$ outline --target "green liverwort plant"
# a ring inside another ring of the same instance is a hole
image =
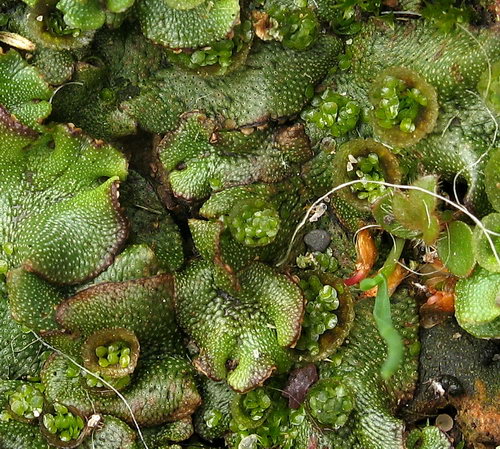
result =
[[[242,401],[242,407],[246,414],[248,416],[254,421],[260,420],[271,406],[271,399],[264,389],[256,389],[246,394]]]
[[[333,0],[329,13],[329,19],[331,27],[336,33],[346,35],[353,35],[359,32],[362,28],[362,24],[359,13],[378,14],[381,6],[381,0]]]
[[[491,69],[491,77],[489,69],[483,73],[477,86],[479,91],[485,99],[488,105],[490,105],[496,113],[500,113],[500,61],[497,61],[492,64]]]
[[[58,10],[52,10],[48,15],[46,19],[46,23],[47,31],[56,36],[77,36],[81,33],[79,29],[68,26],[63,17],[63,13]]]
[[[230,427],[233,432],[231,436],[230,448],[270,448],[279,447],[282,449],[293,449],[301,424],[303,424],[306,417],[306,412],[303,405],[298,410],[290,409],[287,405],[280,392],[276,390],[271,391],[267,390],[266,395],[270,398],[272,405],[266,412],[265,416],[259,421],[257,426],[246,426],[232,413],[233,418],[231,422]]]

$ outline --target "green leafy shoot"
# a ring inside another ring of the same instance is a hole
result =
[[[379,280],[377,294],[375,301],[373,313],[376,325],[381,336],[385,341],[387,345],[387,357],[382,366],[380,373],[382,378],[386,380],[390,378],[396,371],[399,367],[402,361],[404,352],[404,347],[402,339],[400,335],[393,325],[391,316],[390,303],[387,281],[385,275],[379,274]]]
[[[248,20],[234,28],[234,36],[230,39],[224,39],[190,53],[181,52],[179,53],[173,51],[169,53],[169,58],[173,63],[177,63],[191,69],[210,66],[219,65],[223,72],[229,68],[234,61],[237,55],[243,48],[247,44],[252,40],[252,24]]]
[[[79,29],[70,27],[65,23],[62,11],[55,10],[50,13],[46,19],[46,25],[48,30],[53,34],[57,36],[61,36],[72,35],[77,36],[81,33]]]
[[[319,32],[319,23],[314,13],[309,8],[302,8],[291,11],[288,9],[280,6],[272,7],[269,11],[269,15],[278,25],[277,29],[271,31],[271,35],[278,40],[282,42],[285,47],[295,50],[304,50],[310,47],[314,42]]]
[[[470,6],[466,5],[465,2],[457,2],[454,0],[435,0],[431,2],[426,2],[425,6],[422,10],[422,16],[431,22],[443,32],[448,33],[454,29],[457,24],[466,24],[470,22],[472,17],[473,11]]]
[[[381,0],[339,0],[330,7],[336,12],[330,20],[330,24],[336,33],[344,35],[353,35],[358,33],[362,28],[362,23],[359,19],[359,13],[366,15],[378,15],[381,7]]]
[[[405,243],[404,239],[396,239],[394,246],[382,268],[377,275],[372,278],[368,278],[361,281],[360,286],[361,290],[366,291],[376,286],[378,287],[373,312],[376,325],[381,336],[387,344],[387,357],[382,366],[380,373],[383,379],[387,380],[394,374],[399,367],[403,359],[404,351],[404,347],[402,339],[400,335],[393,325],[391,314],[390,302],[390,298],[388,290],[387,278],[394,270]]]

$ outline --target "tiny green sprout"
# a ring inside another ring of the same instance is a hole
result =
[[[305,408],[302,406],[297,409],[291,409],[290,411],[289,420],[291,425],[294,426],[299,426],[303,423],[306,418],[306,415]]]
[[[272,20],[277,23],[277,29],[269,31],[276,39],[282,42],[284,46],[296,50],[305,50],[311,46],[314,42],[319,33],[319,23],[313,11],[307,7],[290,11],[290,10],[281,6],[275,6],[270,9],[268,13]]]
[[[12,255],[14,251],[14,247],[13,243],[9,242],[7,242],[2,245],[3,252],[8,256],[10,256]]]
[[[238,446],[238,449],[257,449],[258,445],[259,438],[258,435],[254,434],[250,434],[242,438]]]
[[[80,373],[80,368],[73,364],[69,365],[66,371],[66,376],[69,378],[75,378],[79,377]]]
[[[313,260],[307,255],[298,255],[296,259],[296,263],[297,267],[301,269],[305,269],[311,266],[313,266]]]
[[[331,10],[330,25],[337,34],[346,35],[353,35],[358,33],[362,28],[362,23],[359,16],[359,12],[374,14],[378,14],[381,6],[381,0],[337,0],[332,3]]]
[[[320,269],[325,272],[333,273],[337,271],[339,267],[339,264],[336,258],[332,255],[332,251],[329,247],[325,253],[314,253],[314,257],[318,264]]]
[[[98,359],[98,363],[101,367],[105,368],[118,365],[122,368],[127,368],[130,363],[130,347],[125,341],[121,341],[111,343],[107,346],[99,346],[95,349],[95,353]]]
[[[335,328],[338,323],[338,318],[336,312],[340,304],[337,291],[333,286],[326,284],[324,285],[316,275],[312,275],[307,279],[302,279],[299,284],[307,301],[304,318],[302,326],[302,333],[296,347],[300,350],[307,351],[313,356],[318,355],[320,351],[319,340],[321,335],[327,331]]]
[[[43,386],[40,384],[32,384],[26,383],[21,385],[14,391],[8,395],[8,403],[11,414],[17,415],[19,417],[26,420],[31,420],[36,418],[41,415],[44,400],[43,391]]]
[[[265,246],[272,242],[275,238],[280,228],[280,218],[278,212],[271,206],[260,199],[256,199],[242,203],[236,205],[231,212],[229,218],[229,228],[234,238],[239,242],[251,247]]]
[[[199,66],[201,67],[211,65],[218,64],[222,67],[227,67],[230,65],[233,54],[233,50],[235,46],[234,42],[231,40],[227,40],[223,41],[217,42],[203,49],[195,51],[190,57],[190,61],[193,66]]]
[[[314,85],[309,84],[306,88],[305,91],[305,95],[308,100],[311,100],[314,96]]]
[[[97,375],[90,374],[85,372],[83,376],[84,376],[86,384],[89,388],[104,389],[109,388],[101,379],[112,386],[115,389],[120,391],[127,387],[131,382],[131,376],[127,375],[117,378],[106,375],[101,374]]]
[[[489,69],[483,73],[477,86],[478,90],[485,99],[488,105],[490,105],[494,111],[498,114],[500,114],[500,61],[497,61],[492,64],[491,69],[491,75]]]
[[[390,129],[397,126],[402,132],[410,134],[415,131],[417,119],[423,108],[427,106],[428,101],[425,95],[417,88],[408,86],[405,81],[391,75],[387,75],[377,90],[374,94],[375,101],[374,108],[375,116],[379,125],[383,128]]]
[[[221,188],[223,185],[221,180],[217,178],[210,178],[209,181],[210,188],[215,191],[221,189]]]
[[[234,31],[234,37],[230,39],[226,39],[215,42],[208,46],[198,49],[192,53],[176,52],[171,52],[169,55],[170,61],[192,69],[196,69],[202,67],[219,66],[223,73],[234,61],[236,56],[252,38],[252,25],[250,21],[246,20],[236,27]]]
[[[271,395],[263,388],[258,388],[245,394],[235,396],[232,401],[231,406],[231,418],[230,427],[233,431],[246,433],[250,430],[258,431],[273,409]]]
[[[212,409],[207,412],[204,416],[205,424],[206,422],[207,427],[212,428],[216,427],[220,422],[223,417],[223,415],[221,411],[216,409]]]
[[[311,415],[320,425],[336,429],[338,429],[346,423],[354,407],[354,398],[349,388],[338,380],[329,379],[328,381],[319,382],[308,394],[308,405]]]
[[[116,100],[116,93],[113,89],[109,88],[105,88],[100,91],[99,96],[104,102],[110,103]]]
[[[56,36],[66,36],[70,35],[76,37],[80,34],[80,29],[68,27],[64,19],[62,11],[55,9],[47,15],[45,20],[45,24],[47,31]]]
[[[500,233],[500,213],[493,213],[484,217],[481,221],[483,226],[493,232],[498,233],[490,236],[494,247],[496,250],[496,254],[494,253],[493,248],[488,241],[485,234],[479,226],[476,226],[473,236],[473,248],[475,256],[479,265],[489,271],[496,273],[500,273],[500,262],[497,256],[500,252],[500,238],[498,235]]]
[[[352,60],[352,56],[346,53],[346,54],[341,55],[339,58],[338,66],[340,70],[346,71],[347,70],[351,67]]]
[[[443,32],[448,33],[454,29],[457,24],[469,23],[474,13],[473,9],[464,2],[460,2],[460,6],[455,6],[455,0],[435,0],[431,1],[426,1],[421,13],[424,18]]]
[[[317,126],[318,128],[328,130],[330,135],[337,137],[343,136],[355,128],[359,120],[361,110],[360,105],[348,97],[339,94],[330,89],[326,89],[321,95],[314,98],[310,107],[303,112],[301,116],[304,120]]]
[[[331,273],[335,273],[339,267],[339,263],[335,257],[333,256],[331,248],[328,248],[325,253],[315,252],[309,252],[304,255],[297,256],[296,261],[297,267],[301,269],[318,269],[324,272]]]
[[[47,413],[43,415],[43,424],[47,432],[53,435],[63,442],[68,442],[72,440],[76,440],[80,437],[85,425],[83,418],[74,414],[65,406],[58,403],[53,403],[54,413]]]
[[[355,175],[360,181],[360,182],[351,186],[351,190],[356,193],[358,198],[373,203],[384,194],[386,190],[386,186],[369,183],[365,181],[385,181],[384,172],[381,166],[378,155],[375,153],[369,153],[366,157],[362,156],[357,158],[352,158],[349,163],[348,171],[355,174]]]
[[[11,420],[12,419],[12,415],[6,410],[2,410],[0,413],[0,421],[3,422],[7,422]]]
[[[251,420],[256,421],[261,420],[268,409],[269,409],[272,403],[271,399],[264,389],[256,389],[246,394],[242,402],[242,407],[246,414]]]
[[[230,425],[232,431],[235,438],[233,447],[237,447],[242,448],[241,443],[251,441],[247,438],[252,435],[254,440],[256,448],[271,448],[292,449],[296,447],[296,439],[300,432],[301,424],[305,422],[308,414],[302,405],[297,411],[290,409],[278,390],[271,391],[265,394],[270,397],[273,405],[267,410],[263,419],[255,422],[248,422],[249,428],[245,425],[241,425],[241,419],[233,413],[233,418]]]

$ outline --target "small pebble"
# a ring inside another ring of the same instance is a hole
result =
[[[304,238],[304,242],[311,251],[324,252],[328,247],[331,241],[330,235],[327,231],[319,229],[310,231]]]

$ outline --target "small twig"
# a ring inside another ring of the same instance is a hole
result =
[[[72,81],[63,84],[57,87],[52,94],[48,102],[51,104],[52,104],[53,99],[58,92],[64,87],[68,85],[78,85],[82,86],[85,85],[81,82]]]
[[[139,204],[134,204],[134,206],[138,208],[158,215],[162,215],[162,212]]]
[[[454,120],[459,117],[459,116],[458,112],[457,114],[453,115],[449,120],[445,126],[441,134],[441,137],[444,137],[445,134],[451,125],[453,121]]]

